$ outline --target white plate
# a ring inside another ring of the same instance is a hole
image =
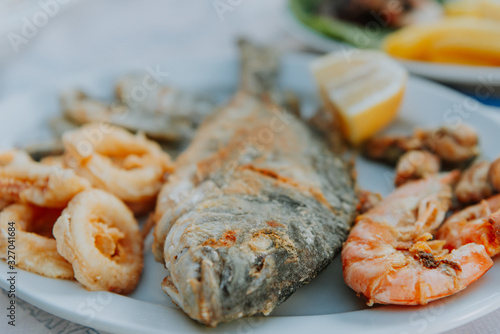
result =
[[[442,82],[451,84],[476,85],[483,90],[492,87],[500,87],[500,67],[482,66],[474,66],[443,64],[407,60],[395,58],[399,61],[412,73],[423,77]],[[286,6],[285,19],[286,25],[292,34],[301,40],[306,45],[316,50],[327,53],[342,50],[348,50],[354,48],[351,45],[328,37],[308,27],[299,21],[293,14],[288,6]]]
[[[247,332],[262,333],[297,333],[335,330],[352,333],[434,333],[461,325],[500,307],[500,266],[499,262],[481,279],[459,294],[423,307],[380,307],[368,308],[343,282],[340,264],[338,259],[310,284],[300,289],[268,318],[248,318],[221,325],[209,333]],[[66,319],[101,330],[117,333],[152,333],[207,332],[205,328],[191,320],[173,305],[168,296],[161,291],[160,284],[165,274],[163,266],[154,261],[151,252],[147,252],[143,276],[137,290],[128,297],[104,292],[88,292],[75,282],[47,278],[18,270],[17,295],[35,306]],[[499,124],[486,114],[486,108],[464,96],[432,83],[420,79],[410,78],[407,93],[399,120],[390,130],[395,131],[408,130],[415,126],[436,126],[464,120],[480,130],[483,152],[490,157],[500,155],[500,148],[493,138],[498,138]],[[113,78],[132,69],[122,69],[113,73],[76,75],[56,87],[47,87],[46,91],[15,96],[1,103],[0,143],[5,147],[41,139],[48,136],[46,121],[50,116],[58,113],[57,92],[71,84],[78,85],[94,94],[111,94]],[[221,92],[229,95],[237,84],[238,66],[234,59],[190,60],[167,62],[162,68],[170,71],[169,81],[179,86]],[[299,92],[307,109],[312,110],[316,102],[315,89],[308,70],[312,55],[287,55],[284,60],[282,82],[285,87]],[[389,168],[360,159],[358,163],[359,181],[363,187],[386,194],[391,191],[393,174]],[[8,271],[5,263],[0,262],[0,273]],[[5,289],[8,283],[2,278],[0,285]],[[152,239],[150,235],[146,248],[150,249]]]

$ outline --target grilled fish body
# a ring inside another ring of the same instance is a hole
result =
[[[243,66],[242,89],[229,104],[217,111],[204,122],[190,146],[177,160],[177,170],[163,187],[158,199],[153,251],[157,260],[164,263],[169,272],[162,284],[164,291],[192,318],[209,326],[215,326],[221,322],[260,313],[267,315],[297,289],[311,280],[326,267],[340,250],[354,215],[357,201],[354,191],[354,183],[349,168],[322,143],[306,125],[282,111],[268,99],[277,63],[273,53],[241,43]]]

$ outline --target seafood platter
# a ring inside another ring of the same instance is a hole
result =
[[[40,110],[32,123],[22,125],[23,113],[12,112],[12,123],[4,122],[0,130],[7,135],[15,123],[19,125],[0,157],[0,270],[17,272],[19,297],[55,315],[102,331],[121,333],[157,333],[202,332],[223,333],[239,331],[255,333],[325,331],[333,326],[342,331],[381,333],[435,333],[455,327],[500,307],[500,266],[496,257],[500,252],[500,148],[495,144],[500,124],[483,105],[431,82],[409,76],[405,68],[379,51],[339,52],[320,57],[304,54],[281,54],[273,48],[239,40],[239,58],[165,64],[174,72],[162,83],[154,75],[137,72],[95,78],[77,88],[58,87],[59,94],[32,95],[19,102],[5,102],[0,108]],[[15,138],[15,132],[27,133],[43,126],[44,139]],[[94,92],[110,91],[107,98]]]

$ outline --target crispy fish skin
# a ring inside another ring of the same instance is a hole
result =
[[[259,84],[242,81],[243,88],[228,105],[218,110],[204,122],[190,146],[176,161],[176,171],[162,189],[157,202],[155,237],[153,252],[157,260],[164,263],[169,272],[162,285],[165,292],[192,318],[208,326],[255,314],[267,315],[298,288],[312,280],[339,253],[355,214],[357,202],[350,170],[341,158],[333,154],[305,124],[283,112],[264,95],[259,94]],[[245,57],[243,57],[243,76],[245,76]]]

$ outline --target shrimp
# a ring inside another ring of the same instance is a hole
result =
[[[458,201],[462,203],[476,203],[492,195],[494,190],[489,181],[488,176],[491,164],[487,161],[481,161],[474,164],[466,170],[463,173],[456,187],[455,191]]]
[[[396,167],[395,185],[400,186],[408,181],[420,179],[433,174],[437,174],[440,170],[440,159],[434,154],[424,151],[414,150],[406,153],[401,157]]]
[[[445,248],[451,250],[472,243],[483,245],[490,256],[492,257],[500,253],[500,194],[490,198],[456,213],[447,219],[437,232],[437,238],[441,239],[446,241]]]
[[[70,169],[65,169],[55,166],[48,166],[33,161],[25,152],[17,150],[6,151],[0,154],[0,197],[6,201],[26,203],[33,204],[39,206],[53,208],[64,208],[72,197],[84,190],[91,187],[88,181],[78,176]]]
[[[365,190],[359,190],[358,192],[358,196],[359,202],[357,210],[360,214],[367,212],[378,204],[379,204],[382,199],[382,197],[379,193],[375,193]]]
[[[444,241],[432,239],[431,233],[441,224],[451,203],[452,192],[451,185],[456,181],[458,172],[443,175],[437,175],[405,184],[371,210],[358,217],[344,246],[341,257],[345,282],[354,290],[367,298],[370,306],[375,303],[409,305],[425,304],[433,300],[451,295],[463,289],[480,277],[494,264],[483,245],[469,244],[449,252],[443,248]]]
[[[465,166],[473,160],[479,153],[478,142],[478,137],[474,129],[467,125],[463,124],[455,127],[442,127],[428,130],[418,129],[410,136],[383,136],[370,139],[364,146],[364,153],[368,158],[394,164],[399,160],[402,155],[411,150],[424,150],[432,153],[439,157],[444,166],[449,167],[461,167]]]
[[[53,226],[53,234],[56,240],[57,250],[73,267],[75,277],[87,290],[103,290],[125,294],[134,290],[139,281],[143,265],[143,249],[141,232],[133,214],[125,204],[113,195],[97,189],[92,189],[83,192],[74,197]]]
[[[19,268],[48,277],[54,278],[73,279],[74,275],[71,264],[64,259],[57,251],[56,241],[52,235],[52,227],[61,213],[61,209],[50,209],[37,207],[25,204],[12,204],[3,210],[0,214],[0,257],[5,260],[9,259],[8,253],[9,245],[15,244],[15,265]]]
[[[488,177],[490,184],[495,191],[496,192],[500,192],[500,158],[497,158],[491,165],[489,170],[488,173]]]
[[[163,152],[158,144],[147,139],[142,134],[134,135],[123,129],[103,124],[90,124],[83,127],[79,130],[67,132],[62,138],[66,149],[65,162],[68,166],[74,169],[77,174],[89,180],[94,187],[108,191],[121,199],[136,213],[145,213],[153,207],[157,195],[168,174],[172,171],[172,165],[169,156]]]
[[[366,156],[371,159],[385,162],[392,165],[396,164],[398,162],[402,155],[409,151],[416,150],[421,150],[424,146],[421,138],[414,136],[379,136],[381,137],[376,137],[369,140],[364,144],[363,151]]]
[[[453,166],[459,166],[467,164],[475,158],[479,154],[478,142],[479,142],[477,134],[473,128],[465,124],[461,124],[453,127],[441,127],[436,129],[426,130],[417,130],[416,135],[423,138],[424,146],[430,151],[439,156],[444,163]]]

